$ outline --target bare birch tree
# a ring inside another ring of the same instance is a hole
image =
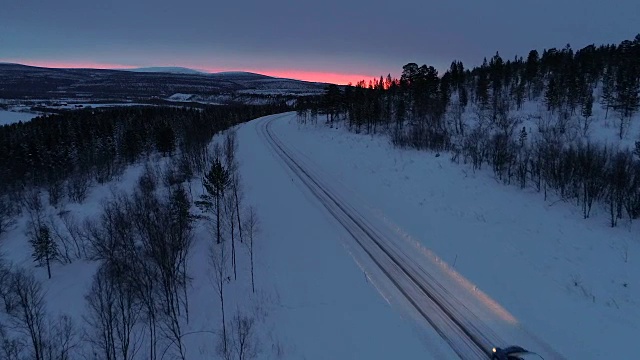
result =
[[[231,280],[228,271],[228,254],[225,250],[225,243],[219,244],[212,244],[210,250],[210,264],[213,270],[213,282],[219,298],[221,308],[222,322],[222,329],[223,331],[222,336],[223,342],[222,347],[225,354],[228,352],[228,342],[225,313],[224,296],[225,285]]]
[[[28,337],[30,346],[32,352],[31,357],[36,360],[44,360],[44,352],[46,344],[46,338],[45,307],[44,294],[41,285],[32,274],[23,270],[13,273],[11,280],[11,288],[10,297],[5,300],[5,306],[14,326],[19,332]]]
[[[249,207],[245,219],[244,225],[246,238],[244,244],[249,252],[250,258],[251,278],[252,292],[256,293],[255,292],[254,267],[254,241],[255,237],[259,231],[259,221],[255,210],[253,207]]]

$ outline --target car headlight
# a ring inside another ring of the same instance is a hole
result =
[[[493,354],[494,353],[497,351],[495,347],[493,347],[492,350]]]

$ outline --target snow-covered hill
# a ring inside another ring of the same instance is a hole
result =
[[[35,98],[40,102],[47,101],[65,101],[71,103],[144,101],[153,103],[159,99],[166,99],[175,94],[192,94],[204,99],[217,96],[234,96],[240,94],[241,98],[253,98],[240,92],[257,93],[261,96],[268,95],[291,95],[311,93],[317,94],[323,92],[327,84],[302,81],[291,79],[282,79],[246,72],[234,72],[213,74],[197,72],[189,69],[169,68],[147,68],[142,71],[109,70],[99,69],[61,69],[36,67],[17,64],[0,64],[0,82],[3,86],[0,90],[0,101],[6,99],[14,103],[31,104]]]
[[[127,71],[140,72],[150,72],[163,73],[186,74],[196,74],[201,75],[207,73],[201,71],[188,68],[180,67],[142,67],[140,68],[126,69]]]

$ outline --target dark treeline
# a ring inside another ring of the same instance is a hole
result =
[[[286,111],[288,106],[279,104],[255,106],[210,106],[200,109],[168,107],[126,107],[111,109],[97,109],[73,111],[62,114],[39,117],[25,123],[0,126],[0,194],[21,194],[23,190],[35,187],[43,188],[49,193],[50,201],[54,204],[65,195],[76,201],[82,201],[92,183],[104,183],[121,174],[125,167],[154,153],[171,155],[175,152],[180,154],[178,161],[185,170],[201,173],[205,164],[206,148],[214,134],[238,123],[269,114]]]
[[[453,161],[473,164],[474,170],[486,165],[491,167],[498,178],[508,184],[517,184],[523,188],[530,186],[545,194],[550,190],[582,206],[584,217],[588,217],[594,203],[601,203],[608,208],[612,227],[624,216],[634,219],[640,216],[640,164],[637,158],[640,142],[636,143],[636,151],[615,148],[587,141],[592,122],[613,118],[620,140],[627,135],[630,123],[640,106],[640,34],[633,41],[626,40],[617,45],[589,46],[575,51],[568,45],[562,49],[531,50],[526,58],[502,59],[498,53],[470,71],[459,61],[453,61],[449,69],[441,76],[433,66],[410,63],[405,65],[400,79],[385,77],[344,87],[329,86],[324,96],[301,99],[296,106],[300,122],[316,122],[319,116],[325,117],[328,125],[342,120],[351,131],[373,133],[382,132],[388,134],[396,146],[451,152]],[[525,117],[516,112],[523,109],[528,100],[544,104],[546,110]],[[599,103],[604,113],[603,119],[594,117],[594,107]]]

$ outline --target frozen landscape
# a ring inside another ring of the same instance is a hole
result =
[[[377,215],[374,221],[396,229],[408,243],[426,254],[423,261],[434,258],[452,268],[468,281],[468,285],[499,304],[499,309],[517,322],[519,330],[512,333],[517,338],[520,331],[532,334],[566,358],[598,358],[614,351],[626,352],[625,347],[639,332],[639,322],[637,282],[632,275],[640,270],[632,255],[640,250],[635,235],[637,224],[627,225],[612,229],[608,225],[604,208],[587,220],[582,219],[579,207],[554,199],[545,202],[537,192],[526,192],[497,183],[489,171],[473,172],[470,168],[451,163],[448,156],[435,157],[433,153],[393,149],[385,138],[346,133],[344,129],[329,129],[325,126],[300,126],[292,117],[274,122],[274,132],[326,174],[324,178],[343,185],[349,200]],[[526,344],[527,339],[514,340],[507,330],[503,338],[507,342]],[[602,329],[607,329],[607,347],[602,347]],[[545,350],[534,340],[530,349]]]
[[[28,121],[39,115],[37,114],[26,112],[21,112],[4,110],[0,110],[0,125],[6,125],[22,121],[23,122]]]
[[[256,242],[256,294],[250,293],[247,256],[239,256],[239,279],[227,287],[229,308],[259,315],[260,358],[420,358],[449,359],[468,352],[476,346],[465,343],[456,324],[461,323],[485,346],[519,344],[545,355],[545,359],[599,358],[603,356],[632,357],[635,350],[627,346],[639,334],[638,281],[633,275],[640,271],[635,223],[609,228],[605,211],[596,209],[591,218],[583,220],[578,207],[552,198],[546,201],[538,194],[497,183],[489,171],[473,171],[469,167],[452,163],[448,156],[393,148],[385,137],[355,134],[322,125],[300,125],[294,112],[263,118],[238,126],[239,161],[245,197],[255,207],[261,226]],[[403,262],[429,275],[447,291],[438,294],[455,312],[456,323],[442,315],[431,324],[419,310],[429,309],[428,297],[415,287],[410,300],[354,240],[353,231],[316,197],[303,178],[288,168],[269,140],[269,133],[319,181],[403,256]],[[4,258],[34,270],[46,290],[47,307],[52,314],[67,313],[82,326],[87,292],[97,264],[85,260],[68,265],[54,264],[50,281],[44,268],[34,268],[25,232],[26,216],[2,239]],[[188,296],[193,319],[186,327],[185,344],[187,359],[215,354],[212,338],[219,329],[220,317],[208,258],[210,238],[202,222],[197,227],[189,274],[194,278]],[[101,204],[115,188],[129,192],[143,172],[143,165],[130,167],[119,182],[94,188],[84,204],[70,203],[46,210],[55,220],[63,209],[79,219],[98,216]],[[191,183],[194,199],[202,192],[199,179]],[[603,347],[602,332],[608,333]]]
[[[223,1],[116,0],[99,3],[72,1],[3,4],[0,19],[0,360],[237,360],[328,359],[512,360],[637,359],[640,321],[640,2],[540,2],[310,1]]]

